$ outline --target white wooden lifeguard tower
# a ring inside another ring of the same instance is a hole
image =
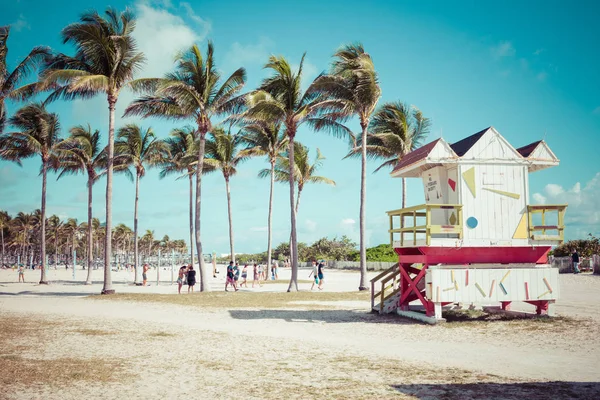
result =
[[[547,265],[547,254],[552,245],[560,244],[563,240],[565,205],[529,205],[528,173],[558,165],[559,161],[543,140],[516,149],[491,126],[452,145],[440,138],[406,155],[391,173],[392,177],[419,178],[423,180],[426,204],[387,212],[390,222],[390,241],[399,258],[398,268],[375,278],[372,282],[372,306],[381,313],[397,310],[398,314],[416,317],[424,315],[410,311],[410,303],[418,301],[432,321],[442,319],[442,307],[451,303],[485,304],[499,302],[504,310],[509,310],[512,301],[521,301],[535,305],[537,314],[553,314],[553,304],[559,295],[558,270]],[[400,281],[398,289],[389,281],[398,276]],[[376,294],[377,284],[381,284],[381,290]]]

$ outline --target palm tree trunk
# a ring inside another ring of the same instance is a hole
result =
[[[361,169],[360,212],[359,231],[360,229],[360,276],[359,291],[368,290],[367,283],[366,253],[365,232],[365,214],[366,192],[366,178],[367,150],[367,134],[368,121],[361,122],[362,133],[361,154]]]
[[[136,173],[135,193],[134,214],[134,273],[135,277],[134,280],[134,284],[139,284],[139,276],[140,268],[138,264],[139,253],[138,244],[138,211],[139,189],[139,181],[140,177],[139,173]]]
[[[189,198],[189,223],[190,245],[190,261],[193,266],[194,264],[194,247],[193,240],[194,230],[193,207],[193,174],[189,173],[192,171],[188,171],[189,181],[189,191],[190,189]]]
[[[198,153],[196,179],[196,193],[195,216],[195,226],[196,248],[199,265],[199,278],[200,276],[199,288],[200,292],[211,291],[208,282],[208,276],[204,267],[204,263],[202,254],[201,231],[201,185],[206,138],[205,139],[206,132],[200,133],[200,137]]]
[[[268,222],[268,242],[267,263],[267,267],[270,268],[272,264],[272,208],[273,200],[274,180],[275,160],[271,160],[270,183],[269,205]]]
[[[87,277],[85,283],[87,286],[92,284],[92,272],[93,252],[92,254],[93,249],[92,236],[93,236],[92,215],[93,182],[90,177],[88,180],[88,230],[87,257]]]
[[[42,257],[41,264],[42,265],[41,272],[41,278],[39,284],[48,284],[46,274],[46,236],[45,238],[46,226],[45,214],[46,212],[46,197],[47,175],[47,161],[43,159],[42,172],[42,187],[41,210],[41,259]]]
[[[227,175],[225,178],[226,186],[228,212],[229,228],[230,248],[231,258],[235,263],[234,240],[233,232],[232,217],[231,204],[230,185],[229,178]]]
[[[300,200],[302,189],[301,187],[298,187],[298,194],[297,196],[295,208],[296,212],[296,217],[298,214],[299,207],[300,201]]]
[[[291,230],[291,245],[290,249],[291,257],[291,277],[288,289],[288,292],[298,291],[298,285],[297,281],[298,277],[298,260],[297,245],[296,222],[296,215],[294,189],[295,182],[294,175],[294,136],[290,135],[288,155],[290,171],[289,175],[290,195]]]
[[[107,158],[107,168],[106,205],[105,238],[104,281],[102,292],[102,294],[113,294],[116,292],[112,287],[111,266],[112,246],[112,191],[113,171],[114,151],[114,120],[116,97],[109,95],[108,97],[109,109],[109,132]]]

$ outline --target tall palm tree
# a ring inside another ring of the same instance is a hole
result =
[[[100,145],[100,132],[97,130],[93,131],[88,123],[87,128],[81,125],[70,128],[70,137],[65,141],[61,147],[63,159],[59,164],[60,172],[58,179],[67,174],[72,174],[87,173],[88,205],[87,242],[87,260],[86,265],[88,270],[85,284],[88,285],[92,283],[92,274],[93,252],[92,248],[93,242],[92,206],[93,194],[93,185],[100,176],[96,171],[105,165],[105,155]]]
[[[275,178],[275,167],[278,157],[287,145],[287,138],[284,131],[281,128],[281,124],[274,124],[267,122],[258,122],[245,125],[242,129],[242,133],[241,140],[247,145],[247,149],[242,151],[251,156],[266,156],[270,164],[270,170],[269,174],[270,178],[269,206],[268,217],[268,239],[267,266],[270,268],[272,264],[272,216],[273,194]]]
[[[428,134],[431,123],[418,108],[410,106],[401,102],[391,102],[381,105],[371,120],[367,142],[367,151],[370,156],[386,160],[374,171],[376,172],[384,168],[393,168],[405,155],[419,147]],[[402,178],[402,208],[406,207],[406,185],[405,178]]]
[[[59,155],[58,149],[60,145],[60,126],[57,114],[50,113],[40,104],[30,104],[18,110],[14,116],[9,119],[10,124],[19,130],[18,131],[0,135],[0,158],[16,162],[21,166],[21,160],[38,155],[40,156],[42,163],[41,167],[42,183],[41,212],[41,230],[40,235],[42,266],[40,284],[47,284],[46,275],[46,262],[45,258],[46,252],[45,216],[46,208],[46,194],[47,174],[52,158]]]
[[[335,52],[330,75],[321,78],[321,86],[345,106],[338,112],[348,115],[357,115],[361,128],[361,180],[360,203],[360,220],[359,224],[360,236],[360,269],[361,273],[359,286],[359,290],[368,290],[367,281],[365,227],[366,190],[367,142],[367,133],[371,117],[376,108],[381,92],[376,71],[370,55],[366,53],[362,44],[352,44],[343,46]]]
[[[6,211],[0,211],[0,231],[2,246],[2,254],[0,264],[0,266],[4,266],[5,256],[5,242],[4,231],[9,227],[11,219],[9,215]]]
[[[162,168],[159,176],[161,180],[168,175],[185,173],[189,181],[189,228],[190,250],[190,263],[194,265],[194,247],[193,242],[194,226],[193,209],[194,211],[193,200],[194,191],[193,182],[195,171],[195,164],[197,161],[197,148],[198,144],[196,139],[195,130],[189,126],[181,129],[174,129],[169,138],[165,139],[165,142],[169,148],[170,157],[162,161]]]
[[[206,143],[206,153],[205,164],[221,171],[225,181],[226,189],[228,214],[229,230],[230,248],[231,260],[235,261],[234,242],[231,205],[230,182],[230,178],[237,173],[237,168],[240,164],[248,159],[249,156],[240,151],[241,143],[241,137],[237,135],[233,135],[229,132],[225,132],[222,127],[214,127],[209,134],[209,138]]]
[[[0,28],[0,134],[3,132],[6,125],[7,119],[5,104],[5,99],[18,100],[23,100],[36,93],[38,87],[37,83],[26,84],[20,87],[19,84],[31,74],[50,54],[50,48],[39,46],[32,49],[26,57],[11,71],[9,71],[6,60],[8,51],[7,42],[9,37],[10,29],[7,25]]]
[[[351,135],[350,131],[336,120],[338,112],[336,103],[330,100],[327,93],[317,83],[319,78],[310,85],[303,94],[301,87],[304,58],[303,54],[298,70],[294,72],[289,63],[284,57],[271,56],[264,68],[272,70],[272,75],[264,80],[260,86],[258,95],[262,96],[262,100],[253,102],[248,109],[239,118],[246,123],[265,122],[283,125],[288,141],[288,154],[290,170],[289,177],[290,199],[291,235],[291,256],[292,272],[288,291],[297,291],[298,264],[295,201],[294,188],[295,184],[294,171],[294,141],[298,128],[305,123],[311,126],[316,130],[325,130],[337,136],[346,136]]]
[[[139,278],[139,272],[138,223],[139,180],[146,175],[146,166],[152,167],[157,165],[165,158],[165,154],[168,154],[168,146],[156,137],[151,127],[144,130],[136,124],[128,124],[118,130],[118,141],[115,142],[115,153],[122,161],[118,163],[123,165],[127,164],[132,166],[135,170],[135,193],[134,216],[134,261],[135,279],[134,283],[138,284]]]
[[[297,188],[297,194],[295,207],[296,215],[298,212],[301,195],[306,184],[313,183],[322,183],[335,186],[335,181],[325,177],[314,175],[322,165],[325,158],[317,147],[316,151],[317,153],[313,162],[310,160],[308,147],[296,141],[293,148],[295,148],[294,155],[295,162],[294,163],[295,177]],[[278,182],[289,182],[289,160],[285,154],[278,158],[275,170],[275,180]],[[259,177],[264,178],[270,175],[270,169],[264,169],[259,173]]]
[[[245,82],[245,69],[241,68],[237,70],[222,83],[220,74],[216,69],[213,59],[214,46],[209,41],[205,58],[197,45],[193,45],[189,50],[179,55],[176,61],[176,70],[160,79],[143,79],[133,85],[134,89],[150,94],[136,100],[126,109],[125,115],[140,115],[144,117],[154,116],[167,119],[178,120],[193,120],[197,125],[197,137],[199,141],[197,152],[195,224],[196,249],[199,263],[200,291],[209,291],[208,276],[203,264],[201,236],[201,181],[203,173],[206,134],[212,130],[212,120],[214,116],[236,111],[242,100],[238,95]]]
[[[135,25],[135,19],[130,9],[120,13],[109,7],[103,17],[95,11],[83,13],[79,22],[70,24],[61,31],[63,42],[75,45],[76,53],[74,57],[63,54],[56,55],[46,67],[44,75],[44,85],[60,85],[62,86],[50,95],[49,101],[60,98],[66,99],[89,98],[101,93],[107,96],[109,115],[109,124],[107,151],[106,226],[103,294],[113,294],[110,263],[112,248],[112,195],[114,144],[115,109],[121,90],[132,81],[135,72],[145,63],[143,53],[137,51],[136,43],[132,36]]]

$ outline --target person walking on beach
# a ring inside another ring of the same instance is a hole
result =
[[[580,261],[579,256],[577,252],[577,249],[573,249],[572,258],[574,273],[575,274],[577,274],[581,272],[579,268],[579,265]]]
[[[241,273],[242,281],[239,286],[240,288],[245,285],[246,289],[247,287],[247,270],[248,266],[246,263],[243,268]]]
[[[227,287],[228,289],[229,283],[236,291],[238,290],[234,279],[234,262],[232,261],[231,260],[227,268],[225,291],[228,291]]]
[[[178,286],[178,293],[180,294],[186,272],[187,266],[184,265],[179,269],[177,282]]]
[[[313,282],[311,286],[311,290],[313,290],[315,285],[319,285],[318,271],[318,267],[316,262],[314,259],[312,262],[312,270],[310,274],[309,275],[309,279],[312,275],[313,279]]]
[[[252,287],[254,288],[257,282],[260,288],[262,285],[260,281],[260,275],[259,266],[255,263],[253,266],[253,285]]]
[[[146,286],[147,282],[147,272],[149,269],[149,268],[148,264],[144,264],[143,267],[143,271],[142,275],[143,281],[142,285],[145,286]]]
[[[325,265],[323,260],[322,259],[318,266],[318,276],[319,282],[318,286],[319,290],[323,290],[322,289],[324,278],[323,269]]]
[[[190,265],[187,273],[188,293],[189,293],[194,291],[194,286],[196,282],[196,271],[194,270],[192,265]]]
[[[23,265],[24,264],[20,264],[18,270],[18,280],[20,284],[21,280],[24,284],[25,282],[24,277],[24,273],[25,269]]]
[[[239,264],[237,261],[234,266],[234,283],[237,285],[234,287],[237,287],[239,279],[240,273]]]
[[[258,266],[259,279],[262,280],[266,280],[266,278],[262,264],[259,263]]]
[[[274,261],[272,267],[272,273],[274,280],[277,280],[278,278],[278,265],[276,261]]]

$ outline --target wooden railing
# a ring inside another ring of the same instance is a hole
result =
[[[389,232],[391,245],[394,246],[394,234],[400,234],[400,247],[405,245],[406,236],[412,236],[412,244],[415,245],[417,241],[417,236],[424,234],[425,236],[426,245],[429,246],[431,242],[431,235],[440,234],[446,234],[458,239],[462,239],[463,235],[463,224],[462,205],[452,204],[425,204],[386,212],[389,216],[390,226]],[[446,210],[455,214],[455,221],[442,225],[433,225],[431,212],[434,210]],[[394,217],[400,217],[399,222],[399,228],[395,227]],[[411,222],[412,219],[412,225],[407,227],[407,222]]]
[[[397,294],[400,290],[399,284],[397,284],[399,281],[400,271],[397,263],[370,280],[371,286],[371,309],[375,309],[375,299],[379,297],[379,312],[383,314],[383,310],[385,303],[385,301]],[[380,284],[379,292],[375,292],[375,285]]]
[[[564,216],[567,206],[568,205],[527,205],[528,217],[528,236],[531,240],[538,241],[558,241],[563,242],[564,238]],[[556,217],[557,225],[548,225],[547,222],[549,213],[554,213],[557,213]],[[541,214],[541,225],[534,225],[533,219],[536,214]],[[548,230],[552,234],[546,234]],[[539,234],[536,232],[542,232]]]

